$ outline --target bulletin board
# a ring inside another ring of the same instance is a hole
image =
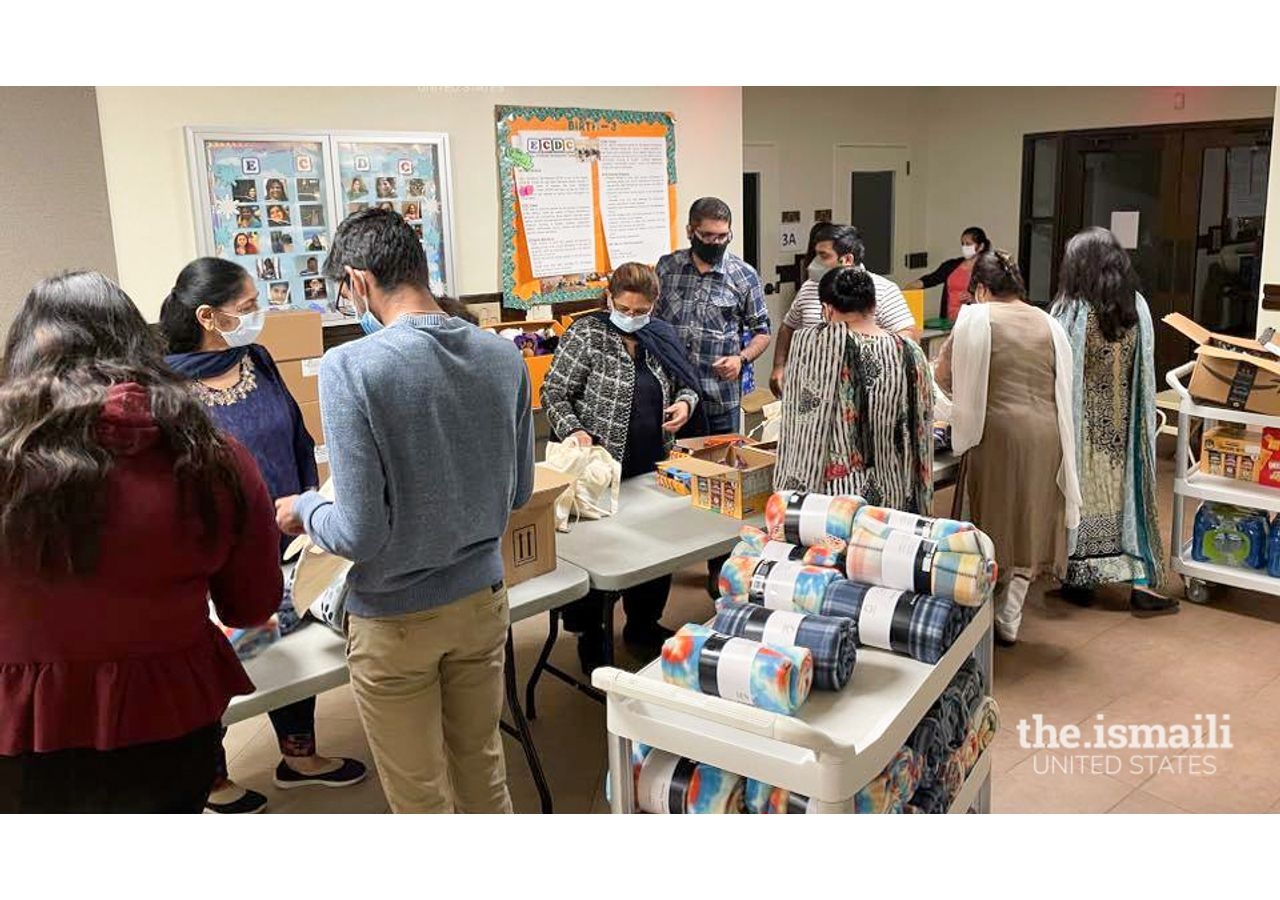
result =
[[[321,312],[326,325],[345,324],[352,320],[337,307],[337,287],[321,275],[336,226],[345,216],[368,205],[385,205],[404,216],[418,234],[429,266],[432,290],[448,294],[456,280],[452,254],[452,226],[447,136],[434,133],[408,134],[247,132],[233,129],[186,129],[198,252],[235,261],[254,277],[263,305],[271,309],[307,309]]]
[[[501,203],[501,258],[504,305],[521,309],[553,303],[597,299],[614,267],[630,260],[653,265],[678,244],[674,120],[670,113],[570,108],[499,106],[495,108],[497,157]]]

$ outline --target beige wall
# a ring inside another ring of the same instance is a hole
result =
[[[997,245],[1015,252],[1018,242],[1023,136],[1034,132],[1117,126],[1270,117],[1275,110],[1276,90],[1270,86],[1234,88],[744,88],[743,93],[743,140],[777,145],[780,153],[780,208],[801,208],[807,223],[814,208],[837,204],[832,185],[833,154],[838,143],[907,144],[912,152],[912,250],[928,250],[931,267],[958,252],[960,230],[969,225],[983,225]],[[1185,94],[1184,109],[1174,109],[1175,93]],[[1280,197],[1280,191],[1271,192],[1273,203]]]
[[[4,333],[30,287],[42,278],[66,269],[81,268],[96,269],[115,278],[116,268],[94,92],[90,87],[38,88],[0,87],[0,167],[5,187],[0,193],[0,267],[5,287],[0,299],[0,336]]]
[[[154,319],[178,269],[197,254],[183,131],[184,125],[290,129],[339,129],[446,132],[449,136],[453,174],[456,258],[460,278],[455,290],[467,295],[499,289],[498,200],[494,139],[494,105],[525,104],[671,111],[676,119],[678,195],[682,207],[699,195],[715,194],[740,208],[742,123],[740,88],[594,88],[528,87],[482,90],[398,88],[103,88],[99,89],[99,114],[121,280],[147,316]]]
[[[927,236],[931,259],[939,261],[958,252],[959,234],[967,225],[982,225],[997,246],[1016,251],[1020,210],[1023,135],[1045,131],[1267,117],[1273,116],[1276,89],[1269,87],[1212,88],[1100,87],[1090,88],[943,88],[932,91],[929,141],[930,157]],[[1185,107],[1174,109],[1175,93],[1185,94]]]

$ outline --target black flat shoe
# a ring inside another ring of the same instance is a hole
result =
[[[1131,591],[1129,602],[1131,612],[1135,615],[1142,617],[1177,613],[1180,608],[1179,601],[1173,598],[1167,598],[1147,589],[1135,587]]]
[[[328,772],[312,775],[308,775],[293,769],[283,760],[278,764],[273,780],[276,787],[280,789],[288,789],[316,785],[334,788],[348,787],[359,783],[364,780],[367,774],[367,767],[358,760],[342,757],[340,766]]]
[[[1090,588],[1066,585],[1064,584],[1060,590],[1060,595],[1064,600],[1082,608],[1087,608],[1092,606],[1094,602],[1094,590]]]
[[[655,654],[659,653],[664,642],[674,636],[675,632],[662,626],[658,622],[627,623],[623,627],[623,640],[634,647]]]
[[[235,800],[227,803],[216,803],[206,800],[204,811],[208,814],[260,814],[266,809],[268,802],[266,796],[253,790],[245,789],[242,795]]]

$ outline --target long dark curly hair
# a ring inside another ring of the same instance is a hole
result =
[[[246,506],[232,451],[180,378],[165,366],[160,344],[129,297],[114,282],[97,272],[71,272],[41,281],[30,292],[8,333],[0,379],[0,564],[43,577],[83,576],[96,570],[105,511],[106,485],[115,457],[97,438],[98,421],[111,385],[133,382],[148,390],[153,419],[174,460],[173,477],[182,490],[183,502],[200,516],[206,539],[217,531],[227,499],[232,500],[234,528],[241,528]]]
[[[1068,240],[1060,269],[1059,291],[1055,306],[1059,308],[1067,304],[1078,302],[1087,303],[1096,316],[1099,328],[1107,342],[1114,342],[1122,338],[1138,321],[1136,298],[1139,291],[1139,282],[1128,254],[1111,231],[1100,227],[1089,227]]]

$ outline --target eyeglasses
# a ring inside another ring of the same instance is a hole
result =
[[[733,232],[710,234],[695,230],[694,235],[697,239],[706,244],[717,245],[726,244],[730,243],[733,237]]]
[[[357,312],[352,297],[349,274],[345,274],[341,280],[325,279],[332,290],[333,301],[335,310],[345,317],[356,318]]]

